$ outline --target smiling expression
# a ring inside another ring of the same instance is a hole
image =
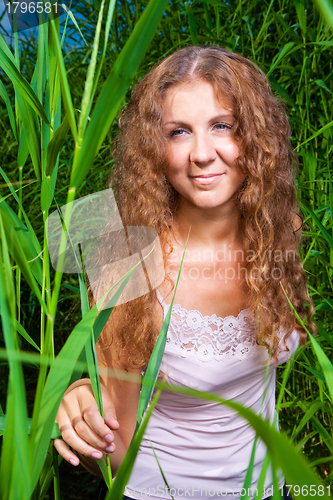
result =
[[[244,181],[245,175],[235,167],[235,161],[239,154],[239,148],[233,138],[234,117],[231,111],[220,104],[217,99],[212,84],[201,79],[198,83],[180,84],[171,88],[164,101],[164,130],[167,137],[167,152],[168,166],[165,174],[171,184],[179,194],[179,209],[190,204],[203,209],[215,209],[226,213],[234,209],[235,203],[234,195]]]

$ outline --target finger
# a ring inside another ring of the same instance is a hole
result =
[[[111,415],[105,412],[104,415],[105,424],[111,429],[114,430],[118,430],[120,426],[119,422]],[[107,436],[104,436],[104,438],[105,440]]]
[[[97,434],[96,433],[85,420],[83,415],[79,415],[73,419],[72,424],[78,436],[83,440],[99,450],[109,452],[113,452],[115,448],[113,441],[114,439],[114,435],[104,423],[103,419],[98,412],[93,412],[94,416],[90,418],[101,421],[101,425],[105,426],[107,430],[107,434],[108,438],[104,439]],[[88,409],[84,414],[90,413]],[[97,458],[95,455],[93,458]]]
[[[104,419],[103,418],[100,413],[94,405],[93,405],[82,410],[82,416],[84,420],[96,435],[100,438],[107,443],[112,443],[114,440],[114,435],[111,429],[117,430],[119,428],[119,424],[112,416],[108,417],[108,420]],[[78,434],[82,435],[79,431]]]
[[[89,387],[87,393],[86,387],[82,387],[80,395],[77,399],[79,402],[82,413],[84,419],[96,434],[110,444],[114,439],[114,436],[110,429],[117,430],[119,429],[119,424],[116,418],[115,408],[112,400],[107,390],[102,386],[102,397],[104,420],[98,409],[91,387]]]
[[[101,388],[102,390],[102,396],[103,406],[104,418],[105,422],[110,428],[114,430],[118,430],[119,428],[119,423],[116,418],[116,414],[115,407],[111,398],[107,390],[107,389],[102,386]]]
[[[112,432],[110,437],[110,429],[118,430],[119,424],[116,418],[116,411],[112,400],[106,388],[102,387],[102,401],[103,403],[104,421],[99,412],[97,405],[91,386],[83,385],[70,392],[63,398],[62,403],[63,407],[67,410],[67,413],[73,417],[72,411],[74,407],[76,412],[76,405],[78,401],[82,412],[87,412],[87,418],[84,419],[89,422],[93,430],[103,439],[107,436],[106,441],[110,443],[113,439]],[[95,411],[99,413],[94,414]]]
[[[70,449],[64,441],[60,439],[55,439],[54,441],[54,445],[58,453],[68,462],[74,466],[78,466],[80,462],[78,458]]]
[[[101,451],[111,452],[115,450],[112,444],[114,437],[109,428],[105,425],[103,420],[98,411],[96,403],[86,410],[89,415],[93,414],[95,419],[100,421],[105,427],[104,435],[111,434],[111,441],[109,442],[97,434],[84,419],[83,414],[78,401],[76,400],[67,408],[60,408],[58,414],[57,419],[62,436],[65,441],[76,450],[87,456],[88,450],[85,445],[85,453],[83,450],[83,443],[90,446],[91,453],[96,453],[100,454]],[[77,448],[79,442],[77,438],[81,440],[80,448]],[[100,458],[100,456],[94,455],[93,458]]]
[[[103,452],[99,449],[92,446],[83,439],[78,435],[73,427],[71,422],[68,419],[68,423],[62,423],[59,427],[62,437],[64,442],[79,453],[87,457],[95,459],[99,459],[103,457]]]

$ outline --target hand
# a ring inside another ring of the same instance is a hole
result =
[[[54,445],[60,455],[67,461],[73,465],[77,466],[80,462],[79,458],[70,450],[69,446],[84,456],[97,460],[103,457],[103,452],[111,453],[115,450],[114,437],[112,430],[119,430],[119,424],[116,419],[116,414],[113,402],[105,387],[101,386],[104,415],[104,420],[99,412],[90,383],[78,386],[65,394],[60,405],[56,418],[63,440],[59,439],[54,440]]]

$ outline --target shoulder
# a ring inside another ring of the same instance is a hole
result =
[[[277,353],[278,363],[276,364],[280,365],[284,363],[289,359],[290,359],[297,349],[300,341],[300,333],[295,329],[290,333],[285,335],[281,335],[279,342]]]

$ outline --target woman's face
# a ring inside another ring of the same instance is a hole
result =
[[[222,209],[225,213],[234,208],[234,196],[246,176],[235,167],[235,161],[239,154],[238,146],[233,138],[232,128],[234,124],[234,118],[232,112],[221,105],[217,100],[212,86],[208,81],[200,80],[198,82],[176,85],[170,89],[164,101],[164,129],[167,139],[167,153],[168,165],[166,174],[169,181],[179,194],[179,207],[190,204],[194,205],[203,209]]]

